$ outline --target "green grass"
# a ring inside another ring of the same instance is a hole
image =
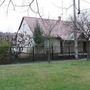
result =
[[[77,61],[73,60],[75,61],[60,61],[54,62],[50,64],[46,63],[42,63],[26,64],[21,64],[5,65],[1,65],[0,68],[0,90],[90,90],[90,61],[84,61],[86,60],[81,61]]]
[[[9,42],[5,40],[0,40],[0,48],[3,47],[9,47]]]

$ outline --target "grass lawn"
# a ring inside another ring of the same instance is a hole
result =
[[[86,60],[81,61],[77,61],[73,60],[74,61],[60,61],[54,62],[50,64],[46,63],[42,63],[26,64],[21,64],[5,65],[1,65],[0,68],[0,90],[90,90],[90,61],[84,61]]]

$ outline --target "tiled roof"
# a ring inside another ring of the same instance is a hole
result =
[[[32,33],[33,32],[37,22],[38,22],[40,26],[44,32],[45,35],[48,35],[50,30],[51,28],[52,30],[50,34],[51,37],[59,37],[63,39],[64,40],[74,40],[73,25],[71,22],[67,21],[61,21],[50,19],[44,19],[42,20],[41,18],[29,17],[24,17],[23,16],[22,23],[24,19],[30,28],[31,31],[32,29]],[[77,35],[77,39],[79,37],[80,33],[78,33]],[[20,30],[20,27],[19,28]]]

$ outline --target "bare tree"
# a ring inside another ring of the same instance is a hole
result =
[[[5,0],[1,0],[0,3],[0,7],[2,7],[6,2],[7,4],[6,8],[7,6],[6,10],[7,8],[7,14],[10,6],[11,4],[13,6],[13,10],[16,10],[16,8],[21,8],[19,7],[23,8],[23,7],[27,8],[27,11],[31,10],[34,14],[35,13],[39,14],[39,10],[38,1],[36,0],[31,0],[26,4],[22,4],[20,5],[15,3],[15,0],[7,0],[9,1]],[[32,5],[35,1],[37,8],[36,12],[32,7]]]
[[[45,36],[48,40],[47,44],[48,42],[48,60],[49,64],[51,60],[50,61],[50,57],[51,49],[50,51],[51,47],[51,38],[52,38],[51,34],[54,30],[54,29],[58,24],[60,22],[61,18],[57,19],[59,20],[53,21],[50,19],[49,18],[45,20],[44,21],[42,17],[42,21],[46,31],[46,34],[44,31]]]
[[[77,17],[76,28],[77,28],[77,32],[82,33],[83,33],[87,41],[87,59],[89,59],[90,53],[89,46],[90,42],[89,44],[90,36],[90,13],[89,13],[86,11],[85,11],[78,16],[80,17]]]
[[[18,32],[17,36],[16,36],[12,42],[13,43],[15,44],[12,46],[12,51],[11,49],[12,53],[19,54],[23,52],[25,52],[23,51],[28,49],[28,52],[26,53],[30,53],[31,47],[33,47],[34,42],[33,41],[32,36],[31,38],[29,34],[25,32],[21,33]]]

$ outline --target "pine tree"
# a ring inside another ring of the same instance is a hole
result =
[[[38,23],[37,21],[36,26],[34,29],[33,38],[34,36],[34,41],[36,46],[44,46],[44,40],[43,31]]]

